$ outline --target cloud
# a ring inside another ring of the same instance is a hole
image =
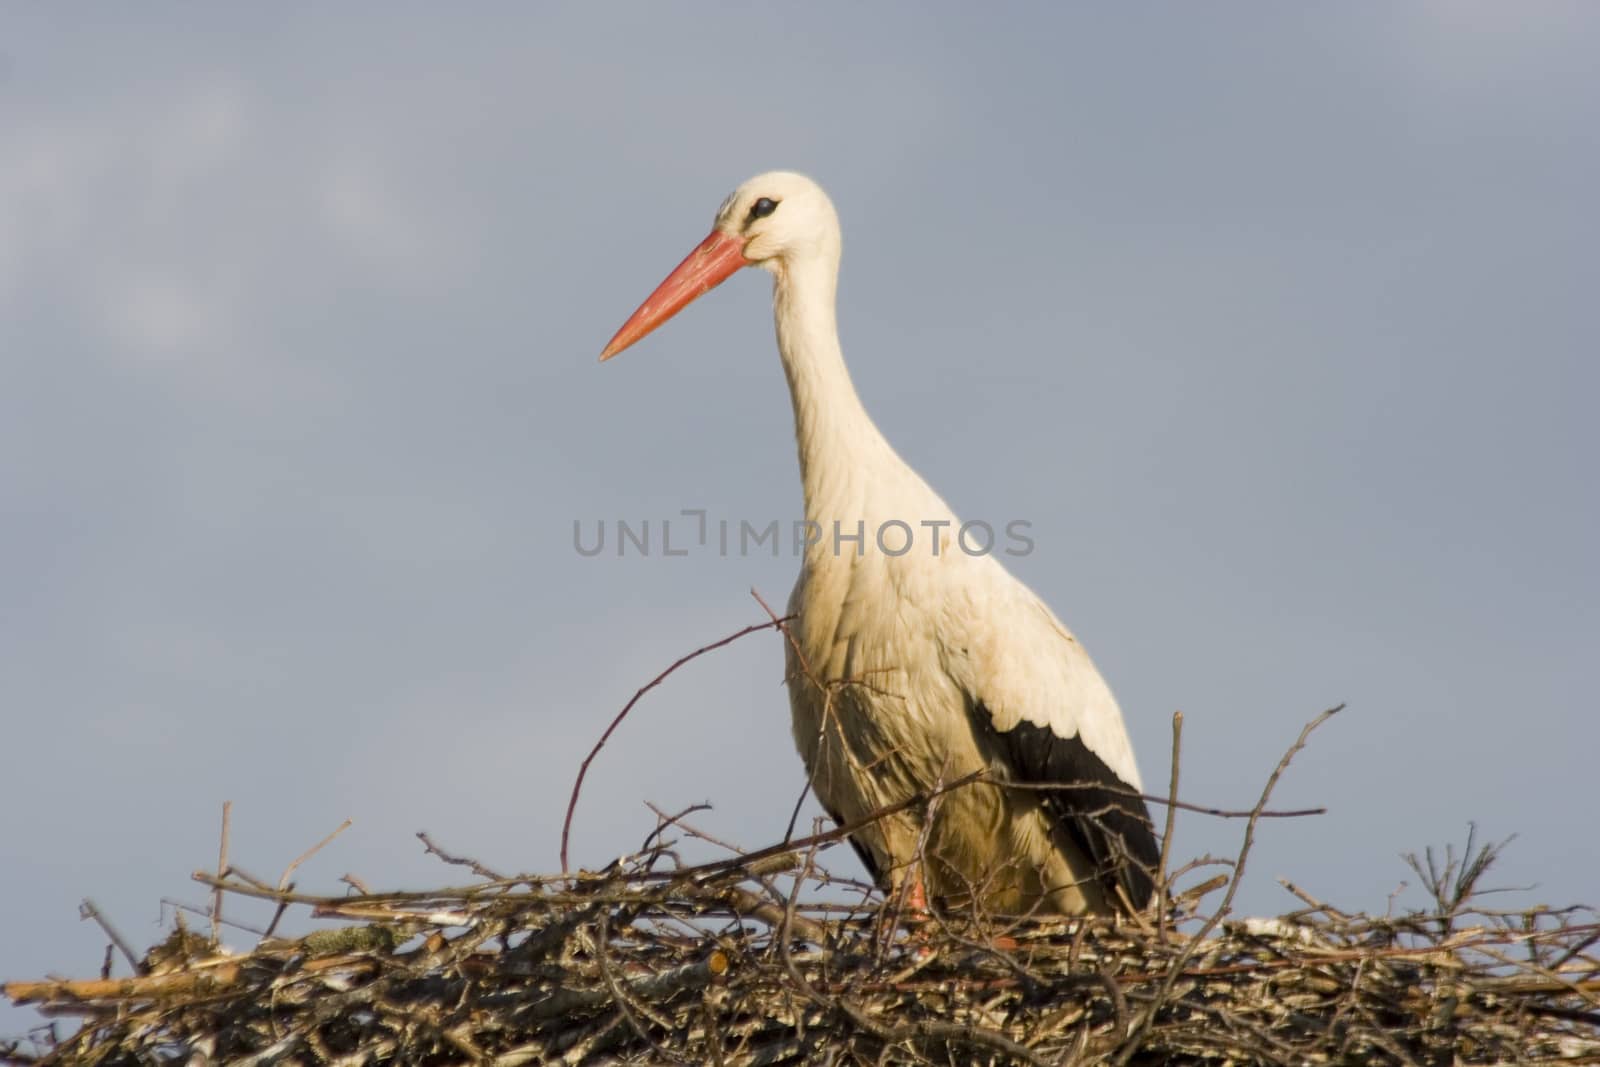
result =
[[[172,359],[224,344],[231,330],[232,302],[191,227],[193,212],[219,174],[244,151],[249,125],[244,93],[230,81],[203,81],[177,85],[144,108],[124,99],[112,105],[113,115],[64,110],[42,115],[14,132],[0,150],[6,165],[0,167],[0,304],[49,303],[61,309],[66,320],[96,324],[111,356]]]
[[[59,254],[76,242],[89,214],[87,190],[91,176],[104,171],[107,147],[103,138],[62,124],[14,128],[0,145],[0,304],[14,300],[26,271],[37,268],[41,259],[52,253]]]
[[[348,152],[332,159],[322,170],[317,180],[316,199],[321,222],[340,247],[372,266],[380,267],[393,277],[416,279],[427,272],[429,250],[438,246],[424,234],[418,222],[416,208],[408,207],[392,176],[386,178],[381,161],[370,154]]]
[[[158,269],[129,271],[116,276],[100,303],[101,318],[111,336],[124,350],[160,357],[176,357],[220,346],[228,326],[227,310],[206,297],[192,278]]]

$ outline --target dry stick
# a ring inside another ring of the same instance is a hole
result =
[[[633,1006],[622,991],[608,964],[608,946],[609,908],[601,908],[598,918],[597,933],[598,949],[596,957],[600,973],[619,1011],[637,1036],[645,1042],[661,1059],[681,1062],[678,1057],[672,1056],[654,1039],[635,1014]],[[671,1026],[653,1015],[646,1015],[657,1025],[671,1033]]]
[[[736,855],[745,852],[740,846],[718,838],[685,821],[687,816],[701,810],[710,810],[712,806],[708,803],[701,803],[692,805],[676,815],[669,815],[654,803],[646,800],[645,806],[661,820],[657,829],[651,836],[646,838],[646,846],[658,834],[673,826],[677,826],[690,836],[721,848]]]
[[[347,818],[333,831],[294,860],[284,871],[278,883],[279,891],[287,890],[292,873],[303,863],[333,840],[353,824],[353,819]]]
[[[102,913],[90,898],[84,898],[80,905],[80,917],[94,920],[128,960],[136,973],[143,974],[145,969],[126,940]]]
[[[702,655],[725,646],[751,633],[776,628],[795,617],[791,615],[784,618],[750,626],[681,657],[636,692],[613,720],[582,762],[571,793],[562,828],[560,856],[562,874],[569,872],[568,851],[571,824],[583,782],[591,764],[613,733],[640,699],[682,666]]]
[[[1327,807],[1281,810],[1232,810],[1199,805],[1164,796],[1143,793],[1136,790],[1099,783],[1079,780],[1064,782],[1027,782],[1007,781],[1000,783],[1007,789],[1022,791],[1101,791],[1208,816],[1229,819],[1300,818],[1327,814]]]
[[[220,878],[225,878],[228,873],[228,861],[231,813],[231,800],[224,800],[222,807],[222,813],[217,873]],[[218,888],[213,891],[213,899],[211,919],[211,939],[214,944],[220,944],[220,929],[222,921],[223,891]]]
[[[866,686],[883,695],[892,695],[857,678],[846,678],[827,685],[817,678],[797,640],[785,623],[797,617],[793,615],[780,619],[757,590],[753,587],[749,592],[773,621],[794,652],[803,676],[816,688],[824,701],[818,729],[818,757],[828,740],[827,728],[835,713],[833,705],[833,686],[858,685]],[[784,837],[786,843],[792,838],[801,808],[814,787],[809,767],[805,782],[792,810]]]
[[[269,882],[240,867],[235,863],[231,863],[229,873],[234,876],[260,889],[269,890],[273,888]]]
[[[781,621],[756,588],[752,587],[749,592],[766,613],[793,650],[800,665],[803,675],[817,688],[823,699],[824,705],[820,726],[825,742],[827,722],[832,710],[832,695],[822,683],[813,674],[802,649],[790,630],[785,624],[793,615]],[[804,785],[794,804],[783,839],[786,843],[792,839],[801,809],[812,788],[811,774],[808,767]]]
[[[808,771],[802,790],[798,796],[792,809],[790,817],[786,825],[784,840],[788,842],[792,837],[801,811],[805,801],[810,794],[811,786],[811,779]]]
[[[637,881],[687,880],[701,884],[714,877],[743,869],[774,857],[840,841],[881,819],[929,802],[936,796],[988,780],[986,771],[978,770],[952,781],[938,789],[917,793],[899,802],[874,810],[861,818],[809,836],[769,846],[722,860],[716,860],[664,874],[652,872],[638,877]],[[355,902],[346,897],[332,898],[277,889],[234,864],[230,873],[245,884],[218,878],[210,872],[196,871],[190,875],[194,880],[211,887],[286,904],[300,903],[314,905],[333,903],[348,904]],[[462,887],[449,887],[423,892],[390,892],[371,896],[375,902],[398,904],[435,901],[444,898],[475,895],[495,886],[475,885]],[[523,883],[534,885],[567,881],[565,874],[532,878],[524,876],[504,882],[505,886]],[[590,892],[573,900],[591,901],[597,898]],[[1176,873],[1180,877],[1197,864],[1190,864]],[[563,894],[556,894],[545,899],[568,899]]]
[[[701,802],[690,805],[676,815],[669,815],[647,800],[645,804],[657,817],[657,825],[646,837],[636,851],[635,855],[642,856],[649,854],[657,857],[664,851],[670,847],[663,836],[673,827],[681,825],[680,820],[695,812],[709,810],[713,807],[709,802]],[[689,833],[694,833],[685,826]],[[677,854],[672,853],[675,859]],[[653,846],[656,851],[652,853]]]
[[[1351,916],[1338,909],[1316,898],[1299,886],[1287,879],[1279,877],[1278,881],[1285,889],[1315,910],[1321,912],[1334,919],[1347,921]]]
[[[1005,788],[1034,788],[1013,782],[995,783],[983,768],[951,781],[940,788],[917,793],[899,802],[879,808],[860,818],[823,832],[769,846],[729,859],[713,861],[674,873],[673,877],[702,878],[737,867],[741,864],[788,852],[793,852],[818,844],[825,844],[842,840],[887,817],[929,802],[937,796],[981,782],[1001,785]],[[1241,814],[1264,818],[1273,816],[1286,817],[1325,813],[1325,809],[1317,808],[1291,812],[1273,812],[1265,810]],[[1227,817],[1232,814],[1218,810],[1217,814]],[[1193,808],[1180,803],[1180,807]],[[1197,809],[1210,812],[1214,809]]]
[[[1174,963],[1151,1004],[1142,1017],[1137,1028],[1124,1044],[1115,1061],[1116,1067],[1125,1067],[1153,1027],[1156,1017],[1184,969],[1201,945],[1229,911],[1241,882],[1247,858],[1252,847],[1256,825],[1276,785],[1296,754],[1303,749],[1311,733],[1323,723],[1345,707],[1341,704],[1322,712],[1305,725],[1294,743],[1285,753],[1269,777],[1247,823],[1240,851],[1236,860],[1228,888],[1220,905],[1193,937]]]
[[[1469,949],[1488,953],[1493,946],[1508,944],[1506,937],[1490,936],[1410,947],[1403,946],[1383,948],[1364,947],[1341,950],[1302,950],[1295,955],[1284,954],[1274,959],[1253,960],[1245,963],[1216,965],[1185,970],[1182,976],[1192,978],[1211,978],[1272,972],[1316,965],[1371,962],[1385,960],[1429,960],[1438,957],[1441,952],[1463,952]],[[1556,986],[1562,990],[1576,992],[1578,987],[1600,990],[1600,980],[1572,983],[1556,977]],[[1156,980],[1156,976],[1125,976],[1127,984],[1143,984]],[[1526,965],[1507,959],[1508,964],[1521,967]],[[1525,988],[1553,989],[1549,986],[1518,987]]]
[[[718,899],[737,914],[750,916],[786,933],[791,930],[821,947],[826,947],[830,933],[827,924],[793,913],[792,909],[782,908],[752,892],[736,885],[725,888],[719,892]]]
[[[938,789],[919,792],[899,802],[882,807],[858,819],[838,826],[834,829],[762,848],[734,858],[711,862],[675,872],[674,877],[700,879],[775,855],[793,852],[842,840],[887,817],[931,801],[934,797],[985,780],[987,771],[981,769],[963,776]]]
[[[316,844],[296,858],[284,871],[278,883],[278,905],[263,935],[263,940],[273,936],[290,903],[287,898],[288,890],[292,888],[291,876],[298,867],[346,829],[354,822],[348,817],[342,824]],[[257,881],[246,874],[248,880]],[[235,873],[244,874],[235,869]]]
[[[1182,711],[1175,711],[1172,717],[1172,747],[1171,766],[1167,812],[1158,866],[1157,881],[1158,903],[1156,921],[1160,939],[1164,945],[1167,940],[1167,907],[1170,888],[1168,882],[1168,868],[1175,827],[1180,770],[1181,735],[1183,722]]]
[[[1268,780],[1247,824],[1240,852],[1235,863],[1231,883],[1218,910],[1197,935],[1196,942],[1205,936],[1230,910],[1233,899],[1241,882],[1247,859],[1253,844],[1254,833],[1259,818],[1263,817],[1266,804],[1282,775],[1287,769],[1292,760],[1305,746],[1312,732],[1344,708],[1342,704],[1324,711],[1305,725],[1295,742],[1280,760]]]
[[[820,1006],[843,1014],[857,1029],[868,1033],[886,1046],[907,1042],[928,1041],[959,1042],[1000,1052],[1014,1062],[1043,1067],[1043,1062],[1025,1047],[994,1031],[973,1025],[924,1021],[892,1026],[874,1020],[845,996],[829,997],[817,991],[799,972],[791,954],[788,933],[793,920],[798,894],[815,863],[816,846],[812,846],[806,856],[805,865],[795,879],[793,891],[787,896],[784,922],[780,932],[779,956],[792,981],[804,996]]]
[[[208,918],[215,914],[215,904],[211,907],[202,907],[173,898],[165,896],[159,899],[161,904],[178,911],[188,912],[198,916]],[[265,932],[258,928],[236,920],[223,919],[221,924],[259,936],[263,936]],[[223,891],[213,887],[215,892],[219,893]]]
[[[1571,960],[1584,954],[1586,950],[1600,941],[1600,931],[1571,947],[1558,959],[1552,965],[1552,969],[1558,970]]]
[[[202,985],[214,988],[228,985],[237,979],[240,968],[238,963],[230,960],[214,968],[193,970],[123,979],[26,981],[6,983],[3,988],[6,996],[17,1005],[65,997],[78,1001],[106,999],[135,999],[183,992]]]
[[[138,1001],[193,991],[198,988],[213,989],[232,985],[245,973],[240,959],[219,957],[204,961],[190,961],[182,971],[144,975],[126,979],[20,981],[5,983],[0,989],[15,1005],[62,997],[83,1001],[109,999]],[[308,959],[296,964],[297,970],[311,975],[331,971],[379,971],[381,963],[366,952]]]
[[[272,917],[262,935],[263,943],[275,935],[277,927],[290,906],[290,901],[280,898]]]
[[[766,847],[732,857],[681,869],[668,875],[652,874],[640,879],[649,881],[665,878],[700,882],[773,857],[839,841],[884,818],[929,802],[936,796],[988,780],[986,771],[978,770],[950,782],[938,789],[917,793],[901,801],[875,810],[860,818],[826,831]],[[279,890],[233,864],[231,874],[247,883],[243,885],[221,879],[207,871],[194,871],[191,878],[214,888],[220,885],[228,891],[287,904],[300,903],[315,905],[333,902],[335,898]],[[395,892],[382,894],[376,899],[396,903],[437,900],[442,897],[477,894],[490,886],[453,887],[425,892]],[[523,877],[510,881],[531,884],[566,880],[564,875],[530,879]],[[339,903],[352,903],[348,898],[336,898]],[[1263,818],[1274,813],[1263,810],[1259,813]],[[583,900],[594,900],[592,894],[585,894]]]
[[[410,904],[462,898],[474,899],[493,888],[506,888],[521,884],[541,886],[570,880],[563,876],[534,876],[515,879],[501,885],[476,885],[444,888],[426,891],[395,891],[352,898],[348,896],[332,897],[279,890],[257,879],[245,878],[239,881],[217,879],[210,871],[197,870],[191,873],[191,879],[209,887],[215,887],[220,883],[226,891],[250,897],[293,904],[352,903],[371,903]],[[593,898],[589,895],[578,897],[570,895],[545,895],[543,899],[586,901]],[[231,871],[235,878],[243,874],[235,864]]]
[[[457,856],[447,852],[435,843],[426,831],[416,833],[417,838],[424,844],[427,853],[435,855],[448,864],[468,867],[473,873],[492,881],[505,881],[505,876],[493,871],[471,857]]]
[[[1578,996],[1593,1007],[1600,1008],[1600,997],[1586,992],[1583,987],[1588,983],[1571,981],[1535,962],[1514,959],[1489,947],[1480,947],[1476,950],[1506,965],[1533,972],[1549,982],[1557,984],[1566,991]]]

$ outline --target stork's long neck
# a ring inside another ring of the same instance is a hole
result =
[[[854,388],[841,351],[836,324],[835,303],[838,264],[835,257],[819,256],[790,264],[777,274],[774,299],[777,339],[793,405],[806,518],[829,529],[836,518],[850,522],[863,515],[873,476],[916,478],[893,451],[867,413]]]

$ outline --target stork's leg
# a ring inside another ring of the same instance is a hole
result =
[[[884,909],[894,925],[904,924],[908,929],[908,935],[914,956],[919,961],[926,961],[932,954],[929,938],[928,922],[930,918],[929,903],[924,877],[924,864],[920,861],[914,861],[907,870],[898,889],[889,902],[893,907]]]
[[[894,880],[892,891],[888,896],[886,904],[896,920],[904,919],[913,924],[920,924],[930,917],[929,902],[924,875],[924,863],[920,860],[915,860],[901,868]]]
[[[922,864],[917,863],[912,868],[905,906],[910,918],[916,921],[926,920],[929,916],[928,900],[922,872]]]
[[[930,916],[921,862],[914,862],[891,872],[889,888],[876,917],[874,941],[881,947],[886,947],[895,937],[898,928],[906,927],[913,941],[926,943],[927,937],[924,926]],[[924,943],[918,950],[919,955],[928,952]]]

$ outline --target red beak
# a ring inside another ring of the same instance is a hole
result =
[[[718,285],[747,263],[743,255],[744,240],[714,229],[666,278],[621,327],[599,355],[603,362],[640,340],[700,296]]]

